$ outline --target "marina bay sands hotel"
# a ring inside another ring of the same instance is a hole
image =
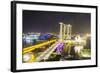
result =
[[[59,39],[62,40],[71,39],[72,27],[70,24],[67,25],[61,22],[60,23],[59,22],[60,26]]]

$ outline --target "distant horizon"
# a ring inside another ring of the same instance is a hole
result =
[[[22,34],[33,33],[57,33],[55,32],[26,32]],[[84,33],[80,32],[75,32],[77,33],[71,33],[74,34],[88,34],[86,33],[91,34],[91,32],[85,32],[87,33],[82,32]],[[57,34],[59,34],[58,32]]]

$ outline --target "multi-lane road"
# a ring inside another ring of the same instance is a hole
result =
[[[35,45],[24,48],[23,49],[23,54],[30,52],[43,46],[45,46],[52,43],[56,42],[56,39],[52,39],[54,40],[49,40],[45,42]]]

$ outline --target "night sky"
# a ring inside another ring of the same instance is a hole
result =
[[[73,13],[63,12],[59,12],[43,11],[35,11],[23,10],[23,33],[34,32],[42,32],[47,33],[45,32],[54,33],[59,33],[59,31],[60,27],[59,22],[62,22],[66,24],[71,24],[72,26],[72,33],[90,33],[91,27],[90,29],[91,25],[90,20],[91,19],[91,15],[88,13]]]

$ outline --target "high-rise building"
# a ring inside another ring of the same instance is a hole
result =
[[[67,29],[66,34],[67,35],[66,39],[71,39],[72,27],[69,23],[67,26],[66,24],[66,31]]]
[[[71,39],[72,27],[70,24],[67,25],[61,22],[59,23],[60,25],[60,29],[59,36],[60,40],[69,39]]]

